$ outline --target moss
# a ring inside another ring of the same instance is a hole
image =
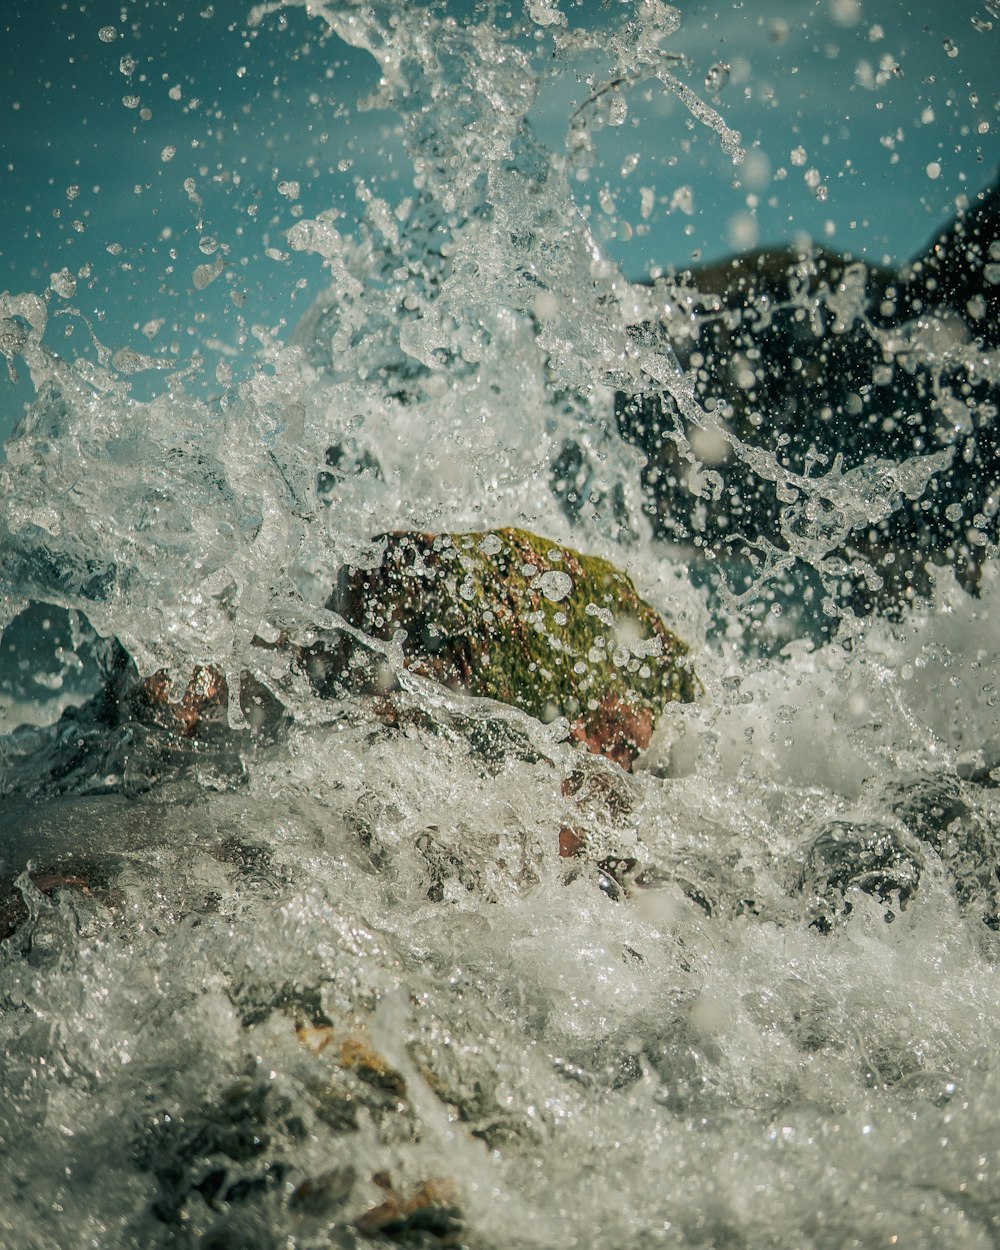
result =
[[[640,598],[628,576],[611,564],[517,528],[443,535],[399,533],[382,536],[387,546],[381,567],[375,570],[344,569],[330,602],[348,621],[374,636],[389,640],[398,629],[406,632],[403,649],[408,668],[450,686],[514,705],[547,722],[560,714],[570,721],[578,739],[627,765],[647,742],[657,717],[671,700],[691,701],[697,691],[685,644],[667,629],[657,612]]]
[[[640,598],[627,574],[611,564],[517,528],[483,532],[435,535],[405,532],[381,536],[386,551],[376,570],[348,567],[342,571],[328,605],[364,633],[387,641],[402,630],[404,661],[411,670],[456,689],[516,706],[544,721],[565,716],[576,739],[627,768],[648,743],[657,719],[668,702],[693,700],[698,689],[685,644],[665,626],[657,612]],[[203,738],[225,726],[229,694],[221,671],[213,666],[199,666],[176,703],[170,697],[182,687],[163,671],[141,682],[129,663],[103,700],[120,715],[156,725],[177,738]],[[335,697],[348,687],[385,694],[385,672],[374,671],[346,634],[340,644],[295,649],[293,663],[308,674],[318,695]],[[266,727],[279,724],[281,709],[274,698],[246,673],[241,684],[241,704]],[[275,707],[254,707],[265,695]],[[382,709],[391,720],[391,705]]]

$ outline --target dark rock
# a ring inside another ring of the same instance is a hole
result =
[[[819,250],[802,253],[787,248],[758,252],[682,273],[661,285],[664,301],[690,314],[693,337],[675,343],[682,367],[694,376],[696,398],[735,437],[751,448],[773,454],[781,468],[813,479],[831,471],[840,453],[844,473],[866,465],[873,493],[885,494],[874,521],[858,525],[829,494],[795,499],[742,461],[723,437],[705,437],[665,395],[619,395],[617,405],[620,430],[649,456],[643,479],[655,530],[662,536],[734,556],[764,542],[795,556],[799,541],[817,537],[837,563],[827,562],[827,573],[840,569],[854,584],[856,605],[867,608],[920,594],[927,588],[926,559],[953,567],[966,585],[975,586],[984,552],[996,541],[996,494],[1000,481],[1000,448],[996,419],[1000,404],[1000,383],[981,355],[1000,346],[1000,183],[978,197],[915,259],[896,273]],[[925,484],[906,489],[878,464],[935,452],[951,455],[951,464]]]
[[[1000,930],[1000,842],[993,822],[987,818],[977,793],[978,787],[946,773],[924,773],[907,776],[887,786],[881,796],[895,817],[938,855],[948,872],[960,907],[964,912],[979,914],[988,927]]]
[[[380,1173],[374,1179],[387,1196],[384,1201],[368,1210],[355,1222],[358,1230],[365,1235],[385,1238],[402,1246],[429,1250],[460,1245],[464,1221],[456,1204],[452,1185],[448,1181],[430,1180],[422,1183],[404,1197],[394,1189],[388,1176]]]
[[[798,883],[798,891],[811,901],[811,923],[822,932],[829,932],[838,918],[846,917],[854,909],[848,893],[857,889],[887,904],[886,920],[893,919],[892,905],[904,909],[918,887],[923,867],[921,856],[891,827],[877,823],[856,823],[844,820],[834,820],[823,826],[808,843]]]

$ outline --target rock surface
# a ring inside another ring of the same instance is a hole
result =
[[[705,434],[680,415],[672,398],[620,395],[617,402],[620,431],[650,457],[644,475],[654,527],[661,536],[734,555],[763,540],[793,554],[800,539],[824,545],[854,583],[860,607],[898,601],[926,588],[925,560],[951,565],[967,585],[975,585],[983,555],[997,540],[997,493],[1000,486],[999,388],[996,352],[1000,345],[1000,183],[974,200],[916,257],[896,273],[827,252],[774,249],[743,255],[656,284],[666,304],[680,310],[670,332],[689,314],[691,335],[674,343],[682,366],[694,379],[696,397],[732,435],[794,473],[816,478],[834,471],[839,452],[843,474],[859,469],[857,488],[885,495],[869,526],[848,515],[833,490],[806,501],[782,496],[770,480],[747,467],[723,434]],[[918,490],[879,472],[877,461],[900,461],[933,453],[950,454],[951,464]],[[697,466],[678,449],[677,433],[690,440]],[[705,486],[706,471],[718,477]]]
[[[523,530],[507,529],[454,535],[395,533],[381,536],[384,556],[378,569],[346,568],[341,572],[328,604],[356,629],[387,642],[400,635],[404,668],[448,687],[515,706],[544,721],[565,716],[575,739],[628,769],[649,742],[658,717],[669,702],[694,700],[698,687],[686,646],[638,595],[629,577],[609,562],[580,553]],[[183,740],[211,736],[225,725],[229,692],[222,674],[211,665],[198,667],[186,685],[161,671],[140,682],[126,658],[119,665],[110,699],[119,720],[147,722]],[[395,675],[378,653],[366,653],[346,631],[335,645],[326,640],[305,648],[282,641],[294,666],[306,672],[318,695],[331,699],[348,692],[391,695]],[[240,696],[244,709],[275,697],[244,674]],[[281,712],[268,707],[268,721]]]
[[[605,560],[584,555],[523,530],[447,535],[400,533],[384,535],[385,552],[379,569],[343,569],[328,606],[367,634],[387,641],[404,629],[403,654],[407,669],[447,686],[516,706],[545,722],[561,715],[570,721],[573,737],[628,768],[650,739],[656,720],[668,702],[693,700],[697,688],[685,644],[665,626],[658,613],[640,598],[627,575]],[[310,658],[315,683],[324,695],[351,679],[345,655],[323,652]]]

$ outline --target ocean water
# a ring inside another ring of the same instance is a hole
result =
[[[659,122],[650,101],[669,99],[682,143],[697,133],[736,178],[753,153],[710,65],[694,76],[674,55],[683,13],[649,0],[588,22],[569,6],[534,0],[522,12],[376,4],[258,5],[248,27],[277,42],[287,13],[313,20],[313,57],[363,56],[372,84],[357,113],[393,116],[395,178],[359,191],[355,217],[333,205],[296,217],[277,257],[322,264],[326,288],[287,333],[259,333],[251,367],[203,382],[177,367],[156,387],[137,386],[151,360],[98,332],[78,350],[56,338],[53,289],[3,295],[3,347],[36,394],[0,466],[0,566],[5,658],[0,784],[0,1232],[12,1247],[730,1247],[988,1247],[1000,1244],[998,719],[996,513],[973,520],[976,583],[938,561],[920,598],[868,616],[855,611],[822,518],[863,534],[952,472],[952,431],[877,474],[856,471],[845,425],[842,460],[811,474],[756,451],[697,396],[674,351],[692,328],[692,312],[624,274],[614,243],[638,224],[592,186],[607,155]],[[361,696],[321,701],[281,651],[252,640],[335,641],[345,623],[325,606],[338,567],[380,560],[375,536],[388,530],[471,531],[516,524],[617,561],[692,650],[702,695],[669,711],[633,774],[572,745],[567,725],[438,688],[402,670],[398,645],[370,640],[401,685],[394,724]],[[667,544],[647,513],[640,452],[619,434],[614,394],[642,395],[677,413],[673,444],[696,472],[679,490],[706,481],[696,450],[720,439],[787,508],[776,535],[795,559],[751,561],[752,579],[693,544]],[[217,665],[232,690],[227,725],[185,742],[94,711],[113,664],[116,638],[145,674]],[[912,324],[899,355],[939,381],[956,364],[933,324]],[[996,356],[965,342],[960,366],[995,386]],[[239,706],[241,673],[269,693],[266,717]],[[796,567],[823,586],[821,608],[797,600]],[[1000,15],[986,2],[969,37],[1000,37]],[[559,857],[564,827],[586,831],[586,856]],[[859,25],[862,5],[832,6],[843,30]],[[576,467],[573,498],[559,475],[568,447]],[[211,247],[193,284],[216,281]]]

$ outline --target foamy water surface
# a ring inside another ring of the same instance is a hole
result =
[[[754,594],[705,579],[705,556],[655,540],[643,508],[640,454],[617,433],[613,392],[668,395],[690,423],[750,455],[716,414],[699,410],[671,346],[685,313],[622,275],[578,198],[601,145],[645,92],[680,98],[695,128],[737,163],[745,153],[734,108],[723,111],[669,54],[681,14],[656,0],[629,7],[617,25],[588,28],[549,0],[531,0],[523,17],[456,18],[418,6],[309,4],[318,33],[374,57],[380,82],[370,106],[395,112],[410,168],[395,199],[371,192],[357,226],[332,211],[296,220],[282,246],[325,265],[330,287],[293,332],[260,346],[256,371],[208,399],[180,376],[141,400],[130,384],[143,363],[111,347],[57,354],[47,300],[31,292],[3,296],[7,346],[38,392],[0,467],[1,609],[12,669],[3,710],[0,921],[14,930],[0,945],[0,1241],[16,1247],[624,1247],[988,1247],[1000,1244],[1000,1016],[997,654],[995,518],[983,518],[984,567],[976,595],[941,567],[928,600],[865,618],[838,604],[839,581],[820,533],[798,537],[797,560],[826,586],[826,615],[776,608],[765,560]],[[380,558],[372,536],[393,529],[476,530],[518,524],[617,561],[692,649],[702,697],[671,709],[633,775],[572,745],[566,728],[401,674],[403,716],[388,726],[364,698],[324,701],[257,639],[333,637],[343,622],[324,607],[338,566]],[[230,731],[202,744],[166,744],[152,729],[64,715],[100,688],[113,636],[145,672],[217,664],[232,682],[248,668],[286,708],[286,718],[255,734],[234,699]],[[834,502],[858,530],[879,521],[887,502],[836,465],[808,480],[774,459],[760,465],[766,488]],[[568,79],[578,91],[557,147],[542,145],[526,119]],[[950,456],[931,446],[894,470],[905,492],[949,471]],[[573,446],[586,503],[572,507],[551,466]],[[588,857],[560,859],[559,830],[585,828]],[[603,78],[574,82],[597,48],[609,64]],[[250,18],[278,40],[276,3]],[[794,601],[794,560],[777,580]],[[48,872],[65,878],[49,895],[36,882]]]

